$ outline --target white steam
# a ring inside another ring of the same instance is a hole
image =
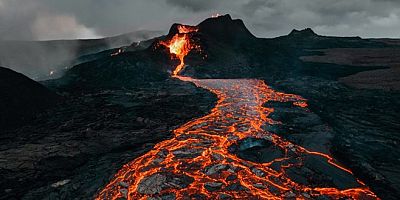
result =
[[[41,14],[37,16],[31,27],[33,33],[37,40],[44,40],[67,39],[87,39],[100,38],[101,36],[96,33],[94,29],[89,28],[84,25],[79,23],[74,16],[62,15],[54,15],[47,13]]]

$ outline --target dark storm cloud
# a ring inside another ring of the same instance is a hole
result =
[[[251,31],[259,37],[271,37],[286,34],[294,28],[300,29],[308,27],[313,28],[317,33],[331,35],[344,35],[348,36],[359,35],[365,37],[400,37],[400,1],[396,0],[134,0],[73,0],[65,1],[43,0],[0,0],[0,39],[46,39],[108,36],[138,30],[161,30],[165,32],[173,22],[196,24],[205,18],[217,13],[223,14],[229,13],[235,18],[242,18]]]
[[[304,0],[300,1],[292,0],[269,0],[265,1],[257,0],[248,1],[243,5],[244,17],[248,21],[251,28],[257,35],[279,35],[288,33],[292,28],[296,28],[300,29],[310,27],[320,34],[335,35],[359,35],[365,37],[400,37],[400,25],[399,21],[400,11],[399,1],[356,0]]]
[[[221,1],[214,1],[196,0],[166,0],[167,3],[171,5],[177,6],[186,9],[188,9],[195,12],[208,10],[216,6],[218,6]]]

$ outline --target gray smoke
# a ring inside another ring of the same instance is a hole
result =
[[[42,80],[52,78],[57,78],[62,75],[66,68],[70,68],[75,64],[86,60],[76,60],[80,57],[106,50],[130,45],[134,42],[150,39],[161,35],[162,33],[158,31],[145,31],[143,30],[113,37],[95,40],[66,40],[44,41],[0,41],[0,66],[8,67],[18,72],[20,72],[35,80]]]
[[[77,56],[78,48],[78,43],[52,42],[41,42],[19,41],[5,41],[0,43],[0,66],[7,67],[23,74],[35,80],[41,80],[49,78],[54,75],[55,76],[57,72],[61,72],[63,68],[68,66],[71,61]]]
[[[40,0],[25,1],[21,0],[0,0],[0,66],[8,67],[27,76],[36,80],[40,80],[59,77],[62,71],[66,68],[72,67],[78,57],[85,55],[102,51],[108,49],[129,45],[133,42],[144,40],[161,35],[161,31],[149,31],[143,30],[121,35],[107,39],[91,42],[67,40],[53,41],[30,41],[33,40],[48,40],[86,38],[99,38],[109,33],[101,32],[101,28],[96,28],[94,21],[87,24],[83,23],[85,16],[75,14],[79,11],[78,7],[86,8],[91,4],[96,5],[94,2],[102,4],[102,1],[77,1],[71,4],[63,2]],[[91,46],[88,48],[83,48],[88,42]],[[130,32],[136,29],[126,29]],[[91,14],[87,12],[87,17]],[[116,32],[120,34],[125,32]],[[116,31],[120,31],[116,27]]]

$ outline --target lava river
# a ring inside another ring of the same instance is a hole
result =
[[[355,179],[358,185],[350,188],[341,188],[329,186],[318,187],[301,184],[287,174],[288,170],[295,170],[303,165],[307,157],[315,157],[331,167],[328,171],[336,170],[340,174],[353,177],[351,171],[338,165],[331,157],[323,153],[311,152],[276,135],[263,129],[264,126],[280,123],[269,118],[274,109],[262,106],[267,102],[287,102],[306,110],[307,105],[304,99],[299,96],[277,92],[270,88],[262,80],[246,79],[207,79],[201,80],[177,76],[180,80],[191,82],[214,93],[218,96],[218,102],[208,115],[191,121],[174,130],[174,137],[158,144],[149,152],[123,166],[107,186],[97,195],[96,199],[242,199],[314,199],[318,197],[325,197],[325,199],[379,199],[363,183]],[[253,162],[240,158],[229,149],[245,138],[258,138],[269,143],[274,150],[282,152],[280,156],[268,162],[260,163]]]

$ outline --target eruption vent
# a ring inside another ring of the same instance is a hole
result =
[[[192,49],[195,49],[200,47],[194,44],[193,43],[190,38],[190,33],[197,32],[198,28],[190,26],[178,25],[178,32],[171,40],[164,42],[164,41],[160,43],[168,48],[169,48],[170,53],[176,57],[180,60],[180,63],[175,69],[172,73],[173,76],[177,76],[179,73],[184,67],[185,66],[184,59],[189,53]]]

